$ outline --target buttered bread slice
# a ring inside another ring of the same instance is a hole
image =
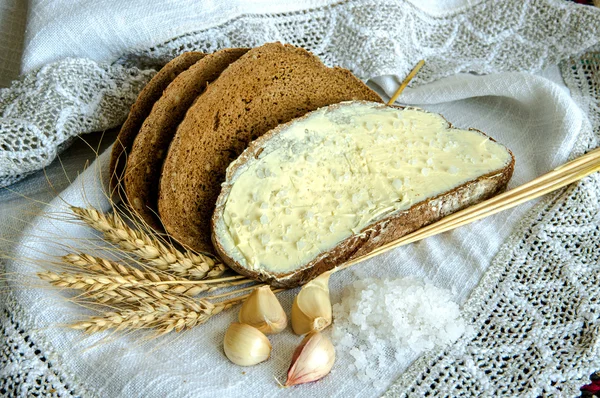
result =
[[[354,101],[322,108],[274,129],[254,142],[229,168],[212,221],[214,245],[218,253],[229,266],[241,273],[277,286],[292,287],[306,282],[315,276],[347,260],[359,256],[458,210],[486,199],[505,189],[514,169],[514,158],[509,150],[480,131],[455,129],[440,115],[413,108],[392,107],[370,102]]]

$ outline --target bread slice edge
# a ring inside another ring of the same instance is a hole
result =
[[[134,102],[131,107],[127,117],[121,128],[113,146],[109,165],[110,187],[112,199],[117,201],[122,193],[117,191],[120,186],[127,161],[127,156],[140,129],[146,118],[149,114],[155,102],[161,97],[163,92],[172,81],[181,73],[186,70],[206,55],[202,52],[190,51],[181,54],[170,61],[161,68],[143,88]]]

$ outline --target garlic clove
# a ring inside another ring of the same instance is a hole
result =
[[[294,352],[285,385],[287,387],[319,380],[325,376],[330,372],[335,360],[335,353],[334,346],[328,338],[319,332],[315,331],[306,335],[300,345]]]
[[[229,360],[234,363],[241,366],[252,366],[268,359],[271,351],[271,345],[267,337],[257,329],[249,325],[237,323],[232,323],[226,331],[224,339],[224,351]]]
[[[288,323],[286,314],[279,301],[269,286],[263,286],[253,290],[241,307],[238,318],[239,322],[253,326],[265,334],[271,334],[278,333],[285,329]]]
[[[314,331],[321,331],[331,324],[332,320],[332,308],[330,298],[328,285],[330,276],[334,271],[328,271],[304,285],[294,300],[291,313],[292,325],[294,333],[301,335]]]

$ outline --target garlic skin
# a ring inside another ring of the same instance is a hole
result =
[[[266,334],[273,334],[278,333],[285,329],[288,323],[287,316],[279,301],[269,286],[263,286],[253,290],[249,296],[244,302],[240,310],[238,318],[239,322],[252,326]]]
[[[321,331],[331,324],[332,320],[332,308],[330,299],[328,283],[333,270],[324,273],[303,286],[294,301],[291,312],[292,326],[294,333],[301,335],[314,331]]]
[[[234,322],[230,325],[225,334],[224,341],[224,350],[227,357],[231,362],[241,366],[252,366],[268,359],[271,352],[271,345],[268,339],[262,332],[251,326]]]
[[[287,387],[319,380],[325,376],[330,372],[335,361],[335,353],[334,346],[328,338],[317,331],[308,333],[294,352],[285,385]]]

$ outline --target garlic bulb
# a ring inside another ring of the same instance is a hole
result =
[[[299,335],[303,335],[311,331],[321,331],[332,323],[332,308],[329,293],[329,289],[328,284],[330,275],[334,271],[328,271],[306,284],[301,290],[296,297],[293,304],[291,314],[293,332]]]
[[[271,334],[278,333],[285,329],[287,325],[287,317],[281,305],[269,286],[263,286],[253,290],[253,291],[243,304],[239,313],[239,322],[252,326],[266,334]]]
[[[237,323],[232,323],[226,331],[224,339],[224,351],[229,360],[234,363],[241,366],[252,366],[268,359],[271,351],[271,345],[267,337],[257,329],[248,325]]]
[[[285,385],[286,387],[314,381],[321,379],[329,373],[335,360],[335,352],[334,347],[330,340],[319,332],[311,332],[305,336],[299,347],[294,352]]]

